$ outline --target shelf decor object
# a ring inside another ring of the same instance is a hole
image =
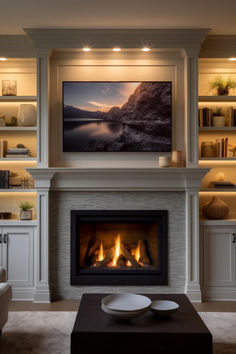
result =
[[[229,208],[227,204],[222,200],[221,200],[219,196],[214,196],[203,206],[202,211],[203,215],[209,219],[222,219],[226,217],[229,211]]]
[[[220,75],[216,77],[215,78],[210,84],[211,89],[216,89],[217,91],[217,95],[220,96],[228,96],[229,94],[229,90],[232,89],[236,88],[236,80],[235,80],[231,78],[224,79],[222,75]]]
[[[20,210],[21,208],[20,215],[20,219],[23,220],[32,220],[32,212],[33,204],[27,201],[23,201],[19,204]]]
[[[216,109],[213,113],[213,126],[216,127],[224,127],[225,125],[225,117],[222,113],[222,108],[220,107]]]
[[[16,96],[17,94],[17,81],[15,80],[2,80],[2,96]]]
[[[36,124],[36,109],[34,105],[32,104],[20,104],[18,113],[17,120],[19,126],[35,126]]]

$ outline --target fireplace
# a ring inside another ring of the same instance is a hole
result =
[[[168,261],[167,252],[167,210],[111,210],[91,211],[71,210],[71,285],[167,285],[167,265]]]

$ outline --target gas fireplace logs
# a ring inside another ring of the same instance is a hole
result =
[[[96,239],[93,244],[88,246],[87,255],[87,260],[91,267],[102,268],[106,267],[123,268],[129,268],[138,269],[141,267],[148,267],[151,263],[150,259],[147,252],[145,240],[140,240],[136,243],[127,243],[121,242],[121,238],[119,233],[116,238],[113,246],[109,248],[104,248],[103,243],[101,240]]]

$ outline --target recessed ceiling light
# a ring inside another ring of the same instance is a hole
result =
[[[7,59],[8,58],[2,57],[0,57],[0,61],[6,61]]]
[[[236,57],[232,57],[228,59],[230,60],[228,61],[236,61]]]
[[[91,51],[91,48],[87,47],[85,47],[82,49],[84,52],[88,52]]]
[[[117,47],[114,47],[112,50],[116,52],[122,51],[121,50],[121,48]]]
[[[149,52],[150,50],[151,49],[147,47],[143,47],[142,50],[144,52]]]

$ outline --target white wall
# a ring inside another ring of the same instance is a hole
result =
[[[184,151],[184,109],[183,78],[183,60],[178,52],[161,54],[155,53],[141,56],[140,54],[130,53],[123,54],[114,58],[114,54],[96,52],[87,59],[83,54],[67,52],[56,53],[51,60],[51,85],[50,116],[50,166],[85,167],[153,167],[157,166],[157,157],[164,153],[131,153],[127,152],[103,153],[63,153],[62,148],[62,81],[172,81],[173,106],[172,125],[172,149],[179,149]]]

